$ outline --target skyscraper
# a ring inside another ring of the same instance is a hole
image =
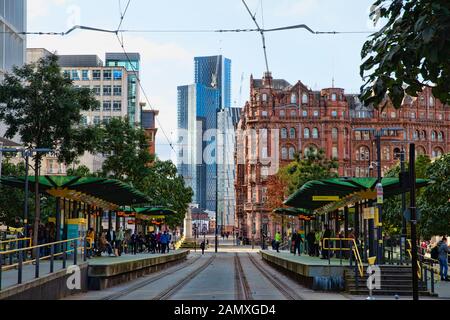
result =
[[[141,115],[139,103],[140,103],[140,93],[138,81],[139,77],[140,65],[140,53],[106,53],[106,61],[105,65],[108,67],[123,67],[127,70],[128,76],[128,94],[127,111],[129,120],[132,125],[141,124]]]
[[[231,98],[231,60],[220,56],[195,57],[195,84],[178,87],[178,113],[179,147],[178,159],[177,163],[180,174],[184,177],[186,184],[194,190],[194,203],[198,203],[201,210],[216,211],[217,199],[217,185],[221,186],[225,183],[219,173],[217,161],[217,156],[223,153],[217,147],[218,113],[225,109],[230,108]]]
[[[26,36],[20,33],[26,31],[26,12],[27,0],[0,0],[0,81],[3,77],[5,72],[12,70],[13,66],[20,66],[24,64],[26,57]]]

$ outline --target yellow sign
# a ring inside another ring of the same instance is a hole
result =
[[[313,196],[313,201],[316,202],[321,202],[336,201],[336,202],[340,200],[339,196]]]
[[[375,208],[371,207],[372,208],[364,208],[363,212],[364,216],[364,219],[367,220],[374,219],[375,217]]]
[[[81,225],[85,225],[87,224],[87,220],[83,218],[78,218],[80,219],[69,219],[67,220],[67,224],[71,224],[74,225],[76,224]]]

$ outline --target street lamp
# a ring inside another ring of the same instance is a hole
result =
[[[353,129],[353,131],[366,132],[370,132],[376,137],[377,155],[377,193],[378,221],[378,228],[377,236],[378,240],[377,249],[377,258],[378,264],[383,264],[383,248],[382,225],[383,196],[382,181],[381,150],[381,139],[385,134],[387,132],[393,132],[397,133],[405,129],[398,127],[394,127],[392,128],[383,128],[379,129],[371,128],[363,128]]]

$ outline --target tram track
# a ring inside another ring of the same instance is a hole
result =
[[[263,276],[275,287],[283,296],[289,300],[303,300],[303,298],[301,297],[284,282],[277,277],[272,274],[271,274],[263,267],[261,265],[251,254],[248,254],[249,260]]]
[[[172,270],[169,270],[158,275],[150,278],[130,287],[120,291],[120,292],[112,294],[108,296],[101,299],[106,301],[117,300],[134,292],[135,291],[140,289],[161,279],[180,271],[194,264],[201,259],[201,255],[192,261],[186,261],[180,266]]]
[[[208,259],[200,268],[196,269],[191,272],[185,277],[159,294],[151,300],[168,300],[172,297],[203,271],[210,266],[215,259],[217,255],[214,255]]]
[[[236,253],[234,257],[235,275],[235,295],[237,300],[253,300],[253,296],[247,279],[243,270],[241,262],[238,254]]]

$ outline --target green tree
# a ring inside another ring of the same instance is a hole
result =
[[[327,159],[324,150],[318,150],[311,148],[302,156],[301,154],[297,154],[294,161],[286,166],[280,169],[278,173],[282,181],[286,181],[288,185],[289,194],[291,194],[299,189],[306,183],[312,180],[317,180],[337,177],[338,162],[334,159]]]
[[[137,185],[138,189],[145,193],[152,199],[153,199],[151,205],[167,207],[177,212],[175,216],[167,217],[166,222],[170,227],[174,227],[182,223],[188,209],[188,205],[192,202],[193,192],[191,188],[186,186],[183,178],[178,174],[176,166],[170,161],[161,161],[157,159],[157,160],[153,162],[148,173]]]
[[[89,177],[96,176],[92,173],[91,173],[89,168],[83,165],[82,165],[75,168],[69,168],[67,171],[67,176],[85,177]]]
[[[386,24],[365,43],[362,50],[363,63],[361,67],[361,75],[366,81],[362,88],[362,99],[365,103],[377,106],[385,100],[386,94],[396,108],[400,109],[405,93],[416,97],[423,87],[427,86],[432,88],[433,95],[446,104],[450,104],[450,36],[450,2],[446,0],[378,0],[373,5],[374,9],[371,18],[386,20]]]
[[[450,234],[450,178],[450,154],[445,154],[439,159],[432,163],[427,170],[427,174],[432,183],[425,188],[420,198],[419,207],[421,211],[420,232],[423,237],[429,238],[435,235],[446,235]]]
[[[95,138],[96,134],[95,128],[80,126],[82,118],[81,112],[90,110],[99,105],[91,90],[74,87],[72,81],[63,75],[58,64],[58,59],[56,55],[51,56],[41,59],[36,63],[14,68],[12,74],[6,74],[4,80],[0,85],[0,120],[4,121],[7,127],[5,137],[11,138],[18,134],[24,147],[28,149],[39,148],[48,148],[53,150],[53,154],[58,156],[59,160],[66,163],[70,163],[79,155],[86,151],[91,151],[93,147],[92,142]],[[38,226],[41,218],[39,189],[38,180],[42,154],[35,154],[34,162],[36,182],[35,191],[35,212],[33,242],[37,243]]]
[[[148,142],[143,129],[132,127],[127,119],[114,118],[108,123],[99,127],[101,137],[97,147],[97,152],[108,155],[102,167],[102,175],[108,177],[118,179],[136,185],[149,173],[149,164],[154,160],[154,156],[151,155],[148,150]]]
[[[385,200],[383,207],[383,223],[385,230],[388,234],[395,235],[400,235],[402,226],[403,215],[402,208],[401,195],[399,196],[395,196]],[[426,155],[419,155],[416,160],[416,177],[419,179],[428,179],[428,169],[431,163],[430,157]],[[387,172],[385,176],[387,177],[398,178],[400,173],[400,163]],[[418,203],[422,202],[420,196],[423,190],[418,190]],[[406,197],[406,201],[407,209],[409,206],[409,193]],[[409,171],[409,164],[405,164],[405,171]]]

